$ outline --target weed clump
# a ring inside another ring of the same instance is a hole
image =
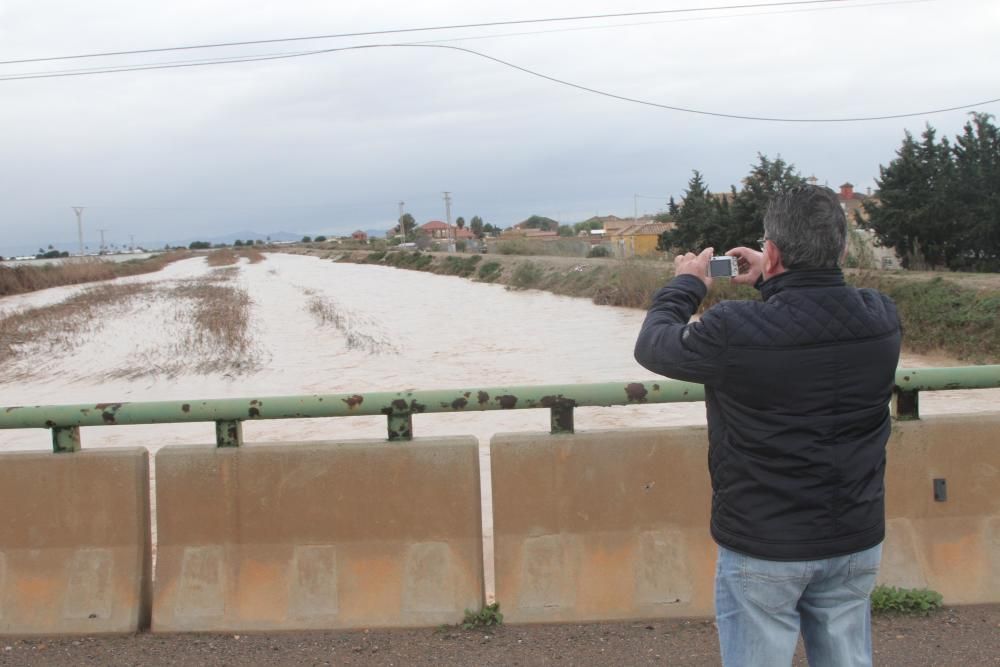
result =
[[[466,609],[462,627],[467,630],[493,626],[500,626],[503,622],[503,615],[500,611],[500,606],[498,602],[484,606],[480,611],[476,612]]]
[[[927,589],[912,589],[881,586],[876,586],[871,595],[871,605],[873,613],[892,613],[921,615],[925,616],[942,607],[943,599],[940,593]]]

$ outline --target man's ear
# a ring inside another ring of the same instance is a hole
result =
[[[763,269],[765,277],[770,277],[785,272],[785,268],[783,265],[780,250],[773,241],[765,242],[764,253],[764,264]]]

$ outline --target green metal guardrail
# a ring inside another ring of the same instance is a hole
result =
[[[221,447],[239,446],[242,441],[242,421],[253,420],[385,415],[388,421],[389,441],[411,439],[413,414],[520,409],[550,409],[552,433],[573,433],[575,408],[699,401],[704,400],[703,385],[667,380],[657,381],[443,390],[199,400],[84,404],[80,405],[0,407],[0,429],[51,428],[54,452],[71,452],[80,450],[80,427],[195,422],[216,422],[216,444]],[[1000,387],[1000,365],[987,366],[916,369],[897,369],[892,409],[897,419],[919,419],[919,391]]]

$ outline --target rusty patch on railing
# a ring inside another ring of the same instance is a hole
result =
[[[361,405],[364,401],[364,397],[356,394],[349,397],[345,399],[342,399],[347,405],[350,409],[354,409]]]
[[[494,398],[495,401],[500,405],[502,409],[514,409],[518,401],[518,397],[511,395],[502,395]]]
[[[645,402],[648,392],[644,385],[640,383],[630,383],[625,388],[626,397],[631,402]]]

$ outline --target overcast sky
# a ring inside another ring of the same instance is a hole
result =
[[[170,241],[242,231],[332,234],[393,226],[401,200],[420,223],[445,216],[441,191],[452,191],[452,214],[507,226],[536,213],[573,223],[595,214],[631,215],[637,193],[640,213],[660,211],[669,195],[681,196],[693,169],[701,170],[712,190],[724,190],[746,175],[758,152],[783,158],[832,187],[849,180],[862,192],[893,157],[906,129],[918,134],[928,122],[948,137],[960,132],[967,110],[903,119],[853,123],[768,123],[698,115],[621,101],[557,84],[466,52],[412,46],[335,52],[291,59],[72,77],[0,81],[0,254],[76,239],[76,219],[70,206],[84,206],[85,243],[96,249],[102,227],[109,243]],[[878,116],[950,107],[1000,97],[1000,4],[995,0],[863,1],[468,28],[88,59],[0,65],[0,77],[59,70],[304,51],[367,44],[433,43],[463,47],[571,83],[660,104],[741,115],[795,118]],[[138,49],[391,29],[745,4],[729,1],[609,0],[464,1],[190,0],[152,3],[129,0],[0,0],[0,61]],[[1000,103],[977,108],[997,114]]]

